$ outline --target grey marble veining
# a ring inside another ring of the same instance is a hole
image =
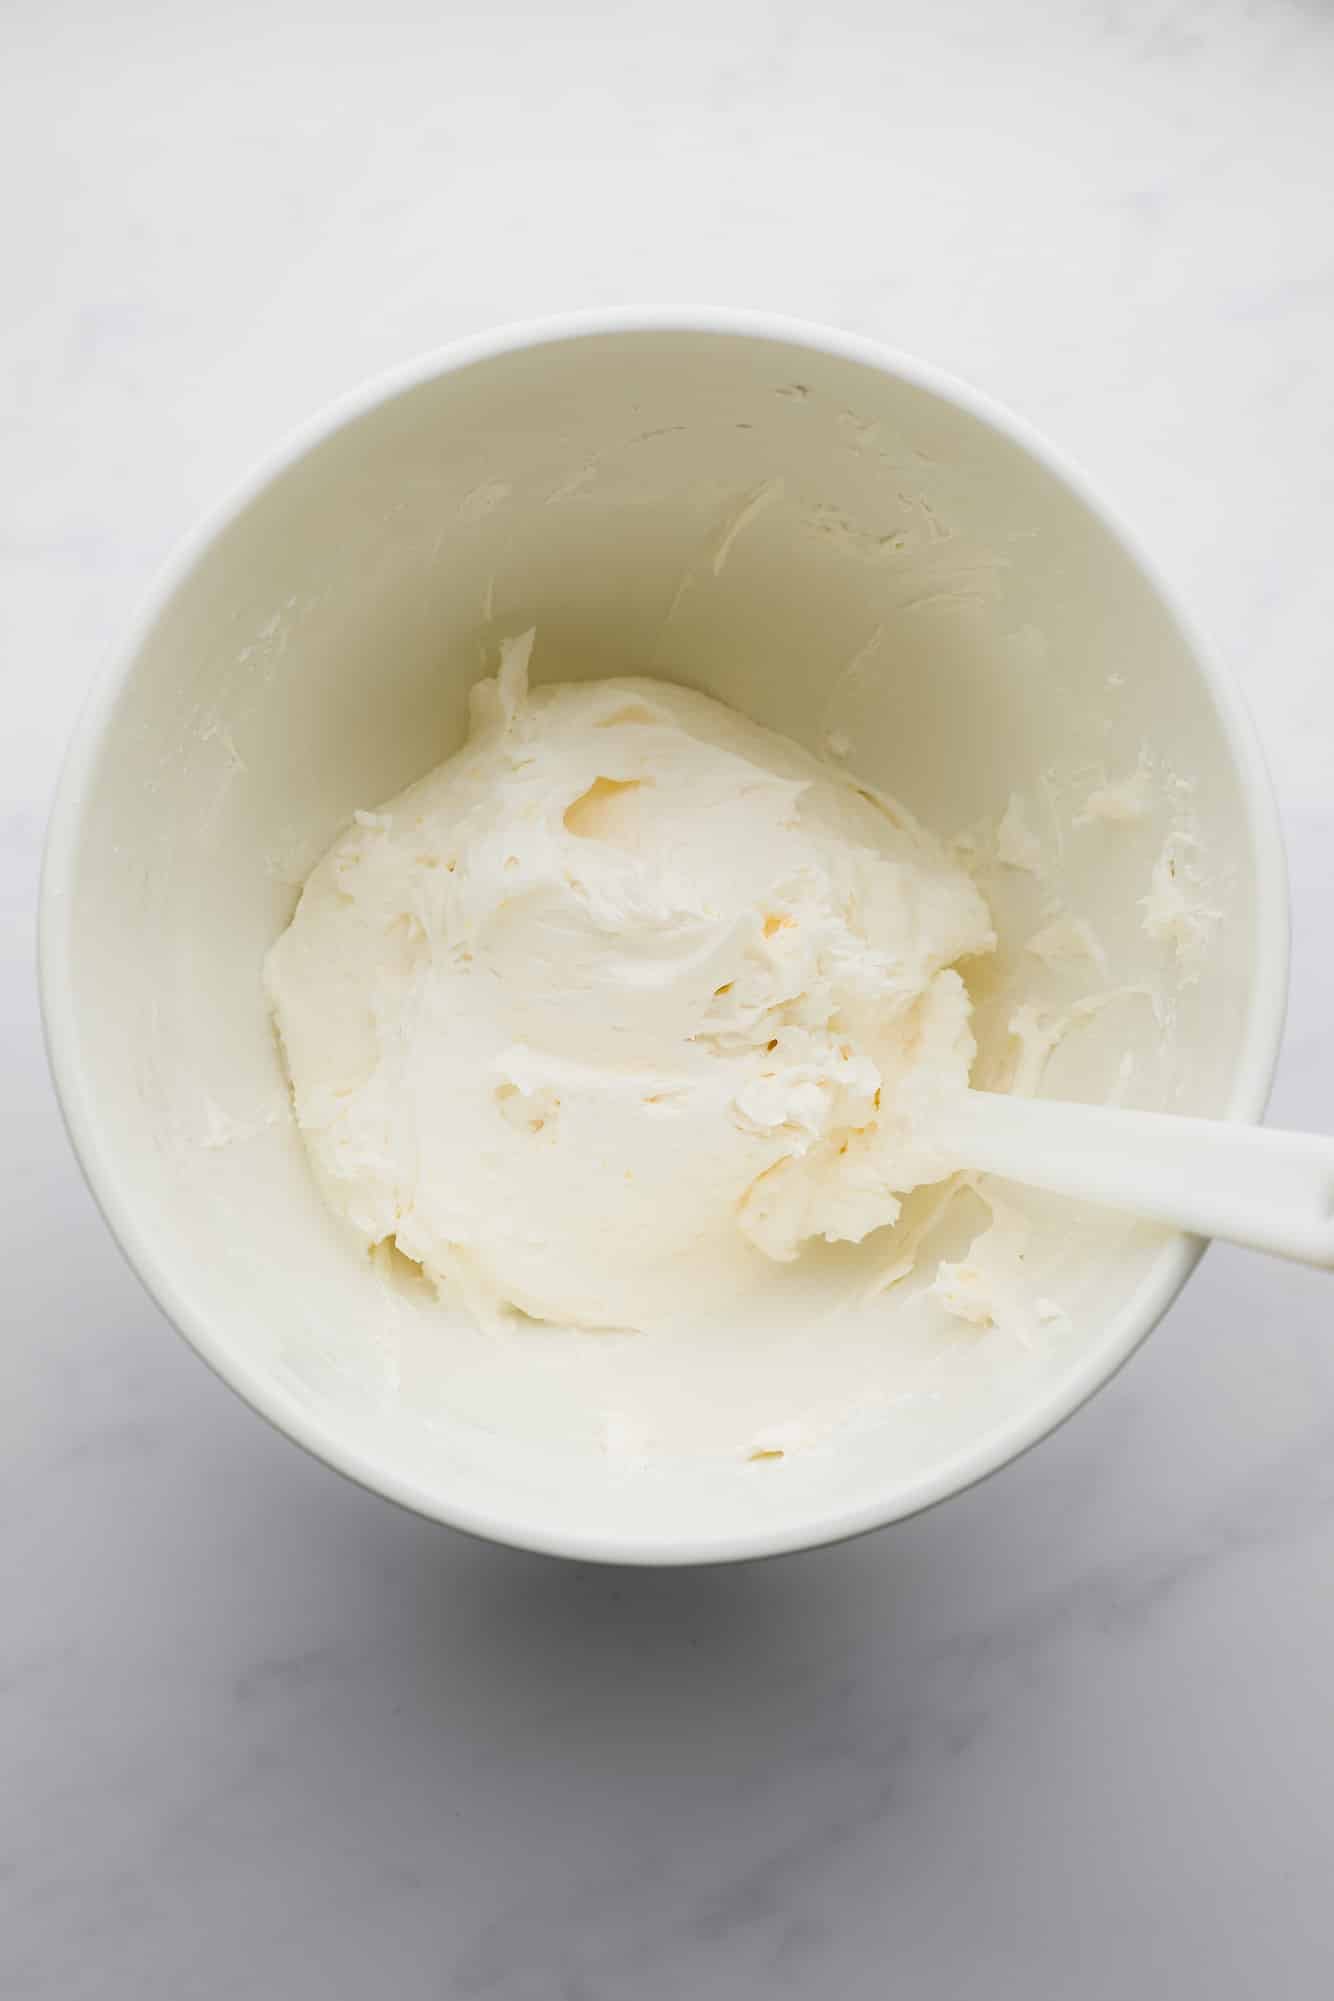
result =
[[[1286,810],[1294,879],[1294,1002],[1273,1117],[1334,1129],[1328,876],[1334,835],[1331,529],[1334,21],[1316,4],[841,7],[834,23],[789,4],[454,17],[420,6],[374,25],[300,4],[187,13],[14,1],[7,15],[0,154],[13,214],[1,335],[0,601],[8,700],[0,744],[0,1022],[4,1340],[0,1357],[0,1994],[64,2000],[347,1995],[582,2001],[773,1994],[932,1997],[1317,1994],[1327,1985],[1334,1766],[1328,1687],[1334,1611],[1334,1292],[1322,1276],[1215,1249],[1141,1355],[1055,1438],[971,1494],[906,1526],[831,1551],[729,1570],[653,1575],[567,1566],[470,1543],[358,1492],[269,1432],[197,1363],[125,1270],[78,1178],[43,1074],[31,969],[34,875],[56,759],[96,661],[169,544],[283,429],[360,376],[452,335],[527,312],[630,298],[717,298],[842,322],[928,354],[1024,409],[1090,466],[1224,642],[1253,703]]]

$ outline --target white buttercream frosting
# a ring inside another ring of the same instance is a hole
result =
[[[657,681],[626,678],[528,691],[529,634],[505,644],[499,673],[474,689],[470,738],[455,756],[374,813],[362,812],[311,874],[293,921],[267,958],[266,982],[286,1053],[298,1121],[326,1198],[369,1248],[389,1240],[485,1320],[506,1309],[586,1327],[651,1326],[700,1309],[815,1239],[858,1241],[895,1218],[903,1192],[950,1171],[930,1145],[931,1094],[965,1084],[974,1052],[969,997],[955,962],[994,946],[989,910],[969,877],[901,807],[701,694]]]

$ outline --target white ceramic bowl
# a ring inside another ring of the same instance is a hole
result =
[[[1221,908],[1198,984],[1169,984],[1169,1059],[1147,1009],[1111,1037],[1137,1050],[1149,1100],[1228,1118],[1261,1116],[1280,1039],[1288,952],[1281,836],[1261,758],[1235,688],[1139,551],[1079,480],[1017,421],[934,370],[854,338],[766,317],[652,310],[511,328],[453,347],[357,394],[287,445],[175,560],[91,700],[68,759],[50,831],[42,899],[41,976],[51,1063],[73,1141],[104,1214],[145,1284],[218,1374],[291,1437],[367,1486],[438,1519],[516,1545],[613,1562],[679,1563],[748,1557],[818,1544],[901,1518],[968,1485],[1038,1440],[1110,1377],[1161,1315],[1198,1258],[1198,1243],[1143,1228],[1082,1235],[1057,1214],[1051,1242],[1065,1242],[1070,1330],[970,1385],[773,1467],[737,1458],[620,1461],[548,1436],[516,1370],[513,1427],[485,1430],[442,1395],[431,1344],[387,1333],[375,1280],[322,1209],[291,1123],[258,971],[308,868],[356,808],[385,799],[457,745],[469,686],[503,633],[538,625],[538,678],[652,670],[692,681],[809,744],[833,727],[850,738],[853,765],[945,833],[1045,789],[1065,857],[1058,892],[1098,924],[1123,978],[1167,978],[1137,926],[1156,829],[1075,838],[1059,774],[1128,769],[1144,743],[1176,778]],[[1090,1048],[1056,1080],[1065,1094],[1105,1091],[1107,1049]]]

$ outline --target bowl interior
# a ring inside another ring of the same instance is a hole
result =
[[[1033,1203],[1032,1267],[1063,1307],[1056,1329],[1029,1346],[951,1322],[913,1280],[885,1295],[874,1325],[833,1332],[798,1285],[770,1325],[701,1328],[684,1343],[665,1403],[665,1450],[643,1452],[641,1359],[632,1345],[531,1327],[490,1345],[422,1298],[410,1274],[370,1266],[325,1212],[307,1172],[261,990],[260,965],[315,860],[357,808],[377,805],[458,746],[469,685],[493,665],[498,637],[536,624],[535,679],[650,672],[694,684],[815,748],[829,743],[946,837],[968,828],[1005,947],[979,975],[980,1075],[1001,1078],[1014,1049],[1006,1028],[1019,999],[1056,1014],[1098,997],[1056,1049],[1043,1087],[1053,1093],[1255,1115],[1266,1085],[1276,937],[1247,745],[1170,609],[1129,552],[1069,484],[1007,431],[907,372],[887,372],[852,350],[737,332],[645,327],[501,348],[396,388],[287,461],[180,569],[85,732],[67,781],[48,884],[44,945],[53,1053],[71,1125],[102,1202],[145,1278],[208,1358],[262,1409],[338,1465],[438,1516],[534,1546],[664,1560],[780,1548],[896,1516],[968,1480],[1037,1435],[1115,1367],[1189,1266],[1182,1241],[1056,1202]],[[1155,866],[1166,855],[1206,912],[1196,963],[1141,925]],[[1087,920],[1107,963],[1037,957],[1025,942],[1063,912]],[[750,1459],[749,1445],[803,1419],[802,1401],[848,1420],[779,1461]],[[996,859],[993,831],[1016,794],[1041,874]],[[1089,814],[1090,797],[1141,767],[1145,814],[1124,823]],[[741,1412],[732,1440],[707,1418]]]

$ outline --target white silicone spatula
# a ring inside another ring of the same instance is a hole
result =
[[[1136,1110],[1022,1098],[969,1089],[949,1098],[936,1129],[962,1165],[1036,1187],[1318,1266],[1334,1268],[1334,1138]]]

